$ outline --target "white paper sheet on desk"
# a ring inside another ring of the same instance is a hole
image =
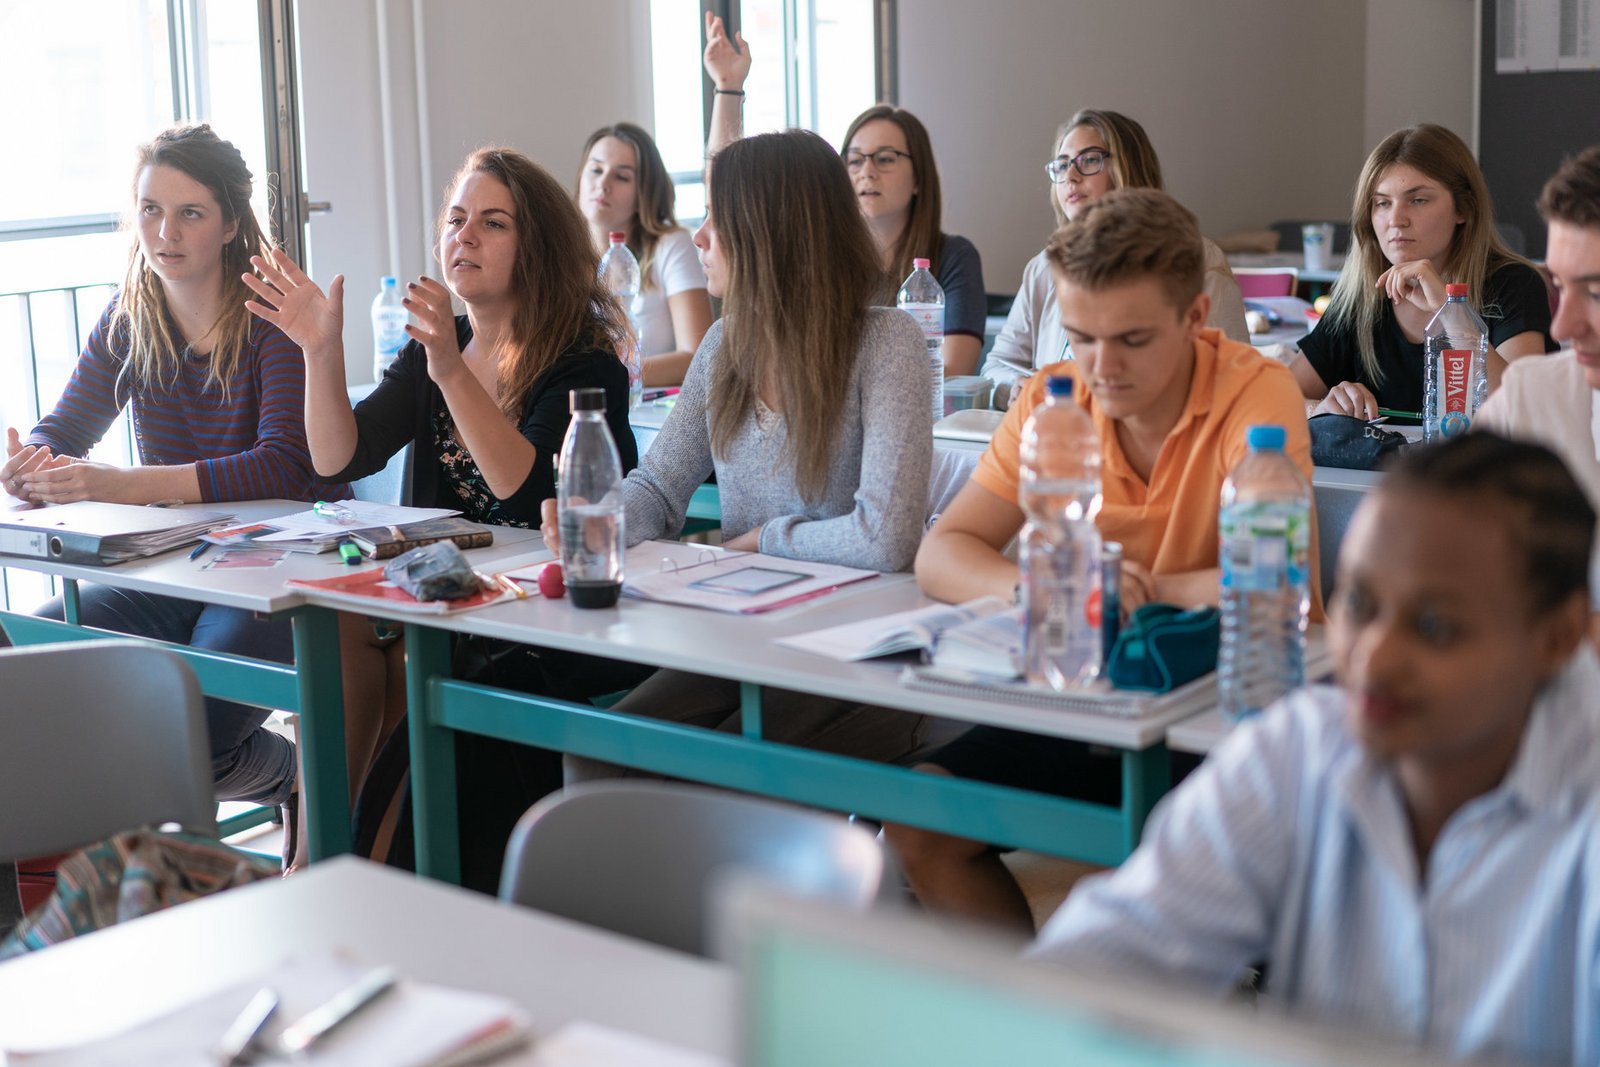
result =
[[[647,541],[627,551],[623,592],[629,597],[739,614],[758,614],[822,596],[839,588],[878,576],[877,572],[770,556],[759,553],[739,552],[671,542]],[[709,578],[724,578],[753,568],[796,576],[794,580],[765,591],[745,593],[711,589],[703,583]]]
[[[403,980],[297,1059],[257,1054],[251,1062],[264,1065],[296,1063],[317,1067],[445,1067],[454,1063],[477,1062],[497,1049],[509,1050],[527,1043],[527,1022],[517,1007],[501,997]],[[216,1067],[214,1051],[221,1036],[260,987],[273,988],[282,1000],[256,1047],[268,1048],[285,1027],[357,981],[369,967],[332,954],[288,961],[249,984],[220,992],[110,1038],[65,1049],[32,1051],[7,1049],[4,1063],[30,1067]]]
[[[339,506],[349,513],[351,520],[343,523],[310,510],[264,520],[278,530],[255,539],[258,543],[307,539],[337,539],[345,530],[394,525],[461,514],[459,510],[411,507],[359,500],[339,501]]]
[[[588,1022],[573,1022],[540,1041],[537,1051],[528,1067],[733,1067],[730,1062],[709,1054],[669,1045],[653,1039]]]

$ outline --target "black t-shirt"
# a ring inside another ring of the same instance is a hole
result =
[[[427,373],[425,349],[417,341],[407,343],[371,394],[355,407],[358,437],[355,455],[337,480],[353,480],[381,470],[394,453],[412,443],[411,502],[418,507],[462,508],[462,501],[444,481],[450,476],[441,470],[436,417],[445,400]],[[537,457],[523,486],[498,504],[496,518],[509,524],[538,528],[541,502],[556,495],[550,457],[558,453],[570,418],[569,390],[595,386],[607,392],[606,422],[615,441],[625,473],[637,466],[637,448],[628,419],[628,371],[612,352],[572,349],[560,355],[530,391],[518,419],[518,430],[537,449]],[[464,347],[473,336],[467,316],[457,316],[458,342]]]
[[[1344,381],[1355,381],[1371,389],[1381,407],[1422,412],[1424,397],[1424,345],[1407,340],[1389,302],[1385,302],[1374,346],[1378,364],[1385,371],[1382,383],[1374,383],[1365,374],[1350,324],[1332,325],[1326,317],[1298,345],[1325,385],[1332,387]],[[1526,331],[1541,333],[1547,353],[1558,347],[1550,336],[1551,318],[1546,288],[1538,272],[1520,263],[1508,263],[1489,277],[1479,312],[1488,328],[1491,345],[1497,346]]]

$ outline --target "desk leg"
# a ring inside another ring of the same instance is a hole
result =
[[[459,885],[460,879],[460,857],[454,731],[439,725],[429,699],[429,684],[432,679],[450,677],[450,633],[407,622],[405,628],[408,713],[411,764],[410,775],[414,826],[417,874]]]
[[[1163,743],[1140,751],[1122,751],[1123,779],[1123,807],[1125,822],[1124,850],[1130,854],[1138,846],[1148,813],[1170,788],[1170,753]]]
[[[81,625],[80,620],[80,603],[78,583],[75,579],[64,579],[62,591],[63,605],[63,619],[67,624],[75,626]]]
[[[760,739],[762,732],[762,713],[761,688],[758,684],[749,682],[740,682],[740,708],[742,735],[748,738]]]
[[[329,609],[303,608],[292,617],[297,686],[299,691],[301,763],[304,777],[301,783],[302,803],[306,804],[309,858],[314,861],[351,851],[351,815],[345,737],[342,679],[337,614]]]

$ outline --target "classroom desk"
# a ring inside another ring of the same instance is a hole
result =
[[[247,983],[293,956],[345,949],[367,962],[394,965],[403,977],[505,996],[525,1009],[537,1037],[574,1020],[588,1020],[734,1061],[734,977],[727,967],[526,908],[516,908],[464,891],[344,856],[282,880],[260,883],[137,919],[0,965],[0,1046],[38,1046],[110,1035],[235,984]],[[510,1062],[532,1063],[531,1055]]]
[[[453,733],[472,732],[639,767],[658,773],[1106,864],[1118,863],[1137,844],[1146,815],[1170,784],[1164,731],[1183,711],[1130,718],[1013,706],[972,697],[935,695],[904,688],[898,679],[902,664],[883,661],[844,663],[774,644],[781,637],[930,604],[907,574],[883,576],[811,602],[754,618],[625,599],[614,609],[586,611],[535,596],[453,616],[406,617],[412,784],[419,872],[449,881],[459,880]],[[1124,783],[1120,807],[1107,807],[983,783],[919,774],[906,769],[784,745],[762,739],[759,692],[763,685],[929,714],[961,724],[990,724],[1109,746],[1121,750]],[[474,634],[739,680],[743,684],[743,734],[722,733],[449,679],[451,633]]]
[[[1342,268],[1345,257],[1341,255],[1330,255],[1327,267],[1321,270],[1309,271],[1305,269],[1303,252],[1277,252],[1273,253],[1237,253],[1226,255],[1230,268],[1260,269],[1293,268],[1298,272],[1298,281],[1326,287],[1336,281]]]
[[[204,570],[220,547],[193,561],[187,547],[113,566],[93,566],[0,555],[0,566],[34,570],[63,579],[68,622],[57,622],[14,611],[0,611],[0,622],[15,645],[105,637],[107,632],[77,626],[77,582],[86,581],[251,611],[264,616],[292,621],[295,662],[282,664],[177,645],[165,645],[195,668],[203,693],[249,704],[301,713],[300,743],[308,817],[307,846],[313,860],[350,850],[350,824],[337,622],[334,612],[308,606],[300,593],[285,586],[287,578],[326,577],[345,569],[336,553],[289,552],[281,563],[268,569]],[[304,502],[268,500],[185,505],[188,509],[233,514],[241,524],[305,510]],[[496,546],[475,551],[474,558],[490,561],[538,537],[535,531],[496,528]]]
[[[1169,749],[1190,754],[1205,755],[1226,736],[1231,728],[1217,709],[1209,709],[1173,724],[1166,732],[1166,742]]]

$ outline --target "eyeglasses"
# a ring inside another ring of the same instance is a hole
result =
[[[848,171],[854,173],[860,171],[870,158],[877,171],[889,171],[895,168],[901,158],[909,159],[911,154],[892,148],[882,148],[870,154],[849,151],[843,158]]]
[[[1045,168],[1051,182],[1057,184],[1066,180],[1070,169],[1075,166],[1081,176],[1086,177],[1100,173],[1104,168],[1106,160],[1113,154],[1103,149],[1091,148],[1080,152],[1076,157],[1059,156],[1047,163]]]

